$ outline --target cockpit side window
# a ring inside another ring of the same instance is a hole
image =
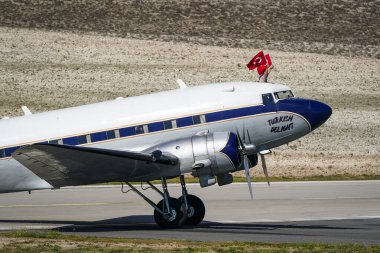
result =
[[[274,105],[275,104],[274,99],[272,93],[266,93],[268,94],[264,94],[262,95],[263,103],[266,106]]]
[[[287,90],[285,91],[275,92],[274,94],[277,100],[278,98],[278,100],[290,98],[294,97],[294,96],[291,90]]]

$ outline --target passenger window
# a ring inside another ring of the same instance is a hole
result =
[[[58,139],[56,140],[50,140],[49,143],[52,144],[63,144],[63,143],[62,139]]]
[[[267,93],[269,94],[264,94],[262,95],[263,103],[266,106],[270,106],[275,104],[274,99],[272,93]]]
[[[162,122],[164,123],[164,129],[172,129],[173,127],[172,121],[170,120]]]
[[[193,123],[194,125],[198,124],[202,124],[206,122],[206,120],[205,115],[196,115],[198,116],[193,116]]]
[[[201,123],[200,116],[193,116],[193,123],[194,125],[199,124]]]
[[[4,149],[0,149],[0,158],[4,158],[5,156],[5,154]]]
[[[115,139],[116,135],[115,136],[115,131],[113,130],[108,131],[106,132],[107,136],[107,139]]]
[[[85,144],[87,143],[87,136],[86,135],[82,135],[77,137],[78,143],[78,145]]]
[[[138,125],[140,126],[136,126],[135,129],[136,134],[140,134],[147,133],[148,131],[148,126],[146,125]]]
[[[135,128],[135,132],[136,134],[140,134],[143,133],[143,127],[141,124],[140,126],[136,126]]]

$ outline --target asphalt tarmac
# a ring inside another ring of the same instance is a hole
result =
[[[146,238],[164,238],[209,241],[293,242],[358,243],[368,245],[380,245],[380,181],[337,181],[332,182],[290,182],[272,183],[270,187],[263,183],[253,183],[254,200],[250,200],[247,184],[233,184],[222,187],[214,186],[202,189],[197,184],[188,184],[188,193],[196,195],[204,201],[206,208],[205,220],[197,227],[188,226],[174,230],[162,230],[155,225],[152,214],[154,210],[133,191],[122,195],[120,186],[71,187],[58,190],[35,191],[30,195],[24,192],[0,195],[0,230],[4,231],[20,229],[52,229],[71,234],[107,237]],[[181,189],[179,185],[170,185],[169,189],[172,196],[179,197]],[[145,193],[157,203],[160,199],[160,195],[148,188]]]

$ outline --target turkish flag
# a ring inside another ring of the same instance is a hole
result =
[[[265,71],[267,67],[267,65],[260,65],[257,67],[257,71],[260,76],[263,74],[264,74]]]
[[[264,51],[260,51],[257,55],[252,58],[250,62],[246,65],[249,69],[249,70],[253,70],[257,67],[263,65],[265,66],[267,63],[266,57],[265,56],[263,52]]]
[[[272,62],[270,57],[269,54],[266,54],[265,56],[267,63],[268,68],[270,66],[272,66]]]
[[[257,67],[257,71],[260,76],[263,74],[264,74],[264,73],[267,68],[268,67],[272,66],[272,62],[270,57],[269,54],[266,54],[265,57],[266,62],[265,66],[263,63],[261,66],[261,64]]]

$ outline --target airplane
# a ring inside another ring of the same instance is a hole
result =
[[[291,142],[311,132],[328,120],[332,113],[331,107],[319,101],[295,97],[292,91],[288,86],[280,84],[247,82],[228,82],[189,87],[182,81],[178,81],[179,89],[126,98],[120,98],[110,101],[40,113],[32,114],[27,107],[23,107],[25,116],[0,119],[0,193],[54,189],[63,187],[112,182],[121,182],[123,187],[127,185],[154,208],[154,221],[163,229],[179,228],[184,225],[198,225],[205,217],[205,207],[201,199],[187,192],[185,173],[198,178],[201,187],[206,187],[216,184],[223,186],[233,182],[232,172],[244,170],[251,198],[253,198],[249,169],[258,164],[259,156],[267,179],[268,173],[264,155],[271,154],[271,149]],[[162,200],[156,204],[139,190],[134,182],[146,183],[162,196]],[[167,178],[180,178],[182,190],[181,198],[171,198],[167,186]],[[150,182],[154,180],[161,180],[162,191]]]

